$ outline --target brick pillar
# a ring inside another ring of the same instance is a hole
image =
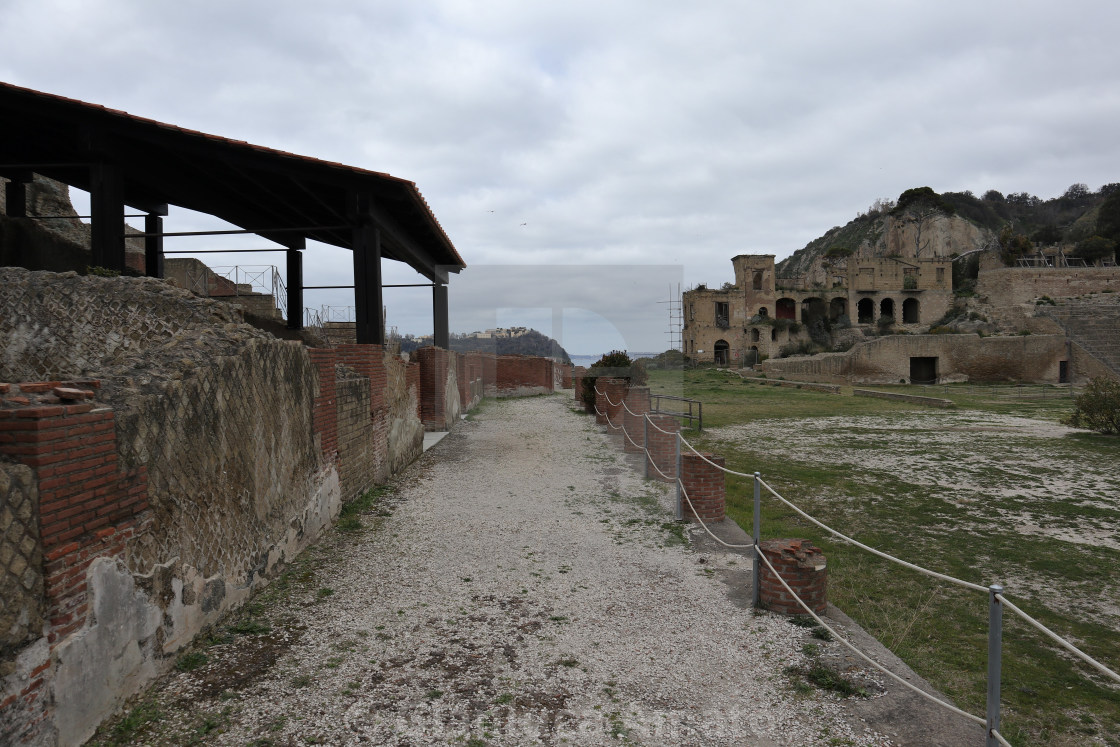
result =
[[[427,347],[416,350],[416,355],[421,367],[421,420],[426,431],[442,431],[447,429],[446,391],[449,361],[449,352],[440,348]]]
[[[607,421],[606,415],[607,411],[607,405],[605,395],[605,378],[596,378],[593,383],[595,397],[594,398],[595,407],[594,411],[597,424],[606,425]]]
[[[649,415],[649,423],[646,427],[647,435],[646,447],[649,453],[647,460],[653,464],[647,466],[648,475],[653,479],[669,482],[676,479],[676,446],[677,434],[680,430],[680,423],[675,417],[668,415]],[[668,480],[659,473],[658,470],[668,476]]]
[[[809,541],[800,539],[773,539],[760,542],[760,551],[795,593],[816,613],[820,614],[826,611],[827,570],[825,557],[820,549],[813,546]],[[760,603],[766,609],[788,615],[805,614],[804,610],[785,589],[763,562],[759,574]]]
[[[620,378],[599,379],[600,389],[605,391],[605,404],[607,416],[607,424],[612,433],[621,431],[622,423],[621,415],[624,411],[622,406],[627,390],[628,384],[627,380]]]
[[[494,397],[497,393],[496,382],[497,384],[497,360],[495,354],[485,354],[482,358],[482,370],[483,390],[484,396]]]
[[[632,387],[627,390],[626,399],[627,408],[623,408],[622,423],[625,430],[624,441],[624,451],[630,453],[640,453],[644,447],[644,415],[649,412],[650,406],[649,387]]]
[[[572,383],[574,391],[574,400],[578,403],[582,404],[582,383],[583,377],[586,372],[586,367],[578,366],[573,369],[572,376]]]
[[[327,461],[333,460],[337,457],[338,447],[336,393],[336,365],[338,357],[334,350],[327,348],[310,348],[309,352],[312,363],[315,367],[319,386],[319,394],[313,399],[312,420],[313,434],[319,438],[321,453]]]
[[[681,480],[689,501],[682,501],[684,514],[708,522],[722,521],[725,514],[725,475],[721,470],[709,463],[696,454],[686,450],[682,452],[681,465]],[[724,458],[705,453],[704,457],[720,466],[724,466]]]
[[[52,646],[85,624],[89,609],[86,570],[97,557],[123,557],[125,544],[145,522],[148,510],[147,469],[143,466],[125,473],[118,457],[114,411],[91,401],[95,393],[84,386],[98,386],[100,382],[90,381],[61,386],[58,381],[29,383],[0,386],[5,396],[0,414],[0,452],[32,468],[38,481],[40,541],[45,562],[45,591],[49,623],[48,642]]]

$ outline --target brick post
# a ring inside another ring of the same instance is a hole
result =
[[[643,428],[644,415],[649,412],[650,406],[649,387],[630,387],[626,395],[626,408],[623,409],[622,422],[625,432],[623,439],[624,443],[624,451],[630,453],[640,453],[645,446]]]
[[[572,372],[572,383],[574,391],[574,399],[577,403],[582,404],[582,381],[583,377],[586,372],[586,368],[581,366],[576,366]]]
[[[607,411],[607,405],[605,397],[605,379],[599,378],[594,380],[593,384],[594,390],[594,411],[596,423],[600,425],[606,425],[607,421],[606,415]]]
[[[496,396],[497,392],[497,359],[495,354],[486,354],[482,356],[482,366],[483,396],[492,397]]]
[[[600,387],[605,393],[604,403],[607,416],[607,424],[611,433],[620,433],[622,425],[621,415],[624,411],[622,406],[627,390],[627,380],[620,378],[607,378],[598,380]]]
[[[648,438],[646,446],[649,453],[647,469],[650,478],[666,482],[670,482],[676,479],[676,446],[677,434],[680,430],[680,423],[675,417],[668,415],[650,415],[647,428]],[[664,477],[659,473],[664,473],[668,478]]]
[[[681,481],[689,501],[682,501],[683,514],[708,522],[717,522],[723,520],[725,513],[725,476],[722,471],[692,452],[681,452]],[[704,457],[718,465],[724,466],[724,458],[704,452]]]
[[[809,541],[800,539],[773,539],[760,542],[760,551],[791,588],[815,613],[820,614],[826,611],[827,568],[826,560],[820,549],[813,546]],[[766,609],[788,615],[805,614],[804,610],[783,587],[764,562],[759,571],[760,603]]]
[[[421,367],[421,410],[423,427],[428,431],[442,431],[447,429],[446,397],[449,357],[448,351],[433,346],[417,349],[416,354]]]

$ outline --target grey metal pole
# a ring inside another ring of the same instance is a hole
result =
[[[987,702],[986,725],[987,729],[985,747],[1000,747],[992,732],[1000,727],[1001,658],[1002,640],[1002,604],[996,596],[1004,591],[1002,586],[994,584],[989,587],[989,626]]]
[[[648,479],[650,475],[649,463],[650,457],[648,450],[649,443],[648,436],[648,424],[649,426],[648,414],[643,416],[643,448],[644,452],[643,467],[643,478]]]
[[[676,518],[678,521],[684,519],[683,507],[681,465],[681,443],[679,434],[677,432],[675,442],[676,462],[676,472],[675,474],[677,485]]]
[[[761,497],[760,480],[760,472],[754,471],[754,478],[753,534],[754,550],[755,555],[753,565],[752,578],[753,582],[752,603],[756,609],[760,606],[760,568],[761,564],[760,549]]]

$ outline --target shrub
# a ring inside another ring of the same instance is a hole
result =
[[[1062,421],[1069,426],[1084,428],[1106,434],[1120,434],[1120,382],[1102,377],[1098,377],[1091,380],[1084,393],[1076,397],[1073,414]]]
[[[590,366],[582,380],[582,388],[581,397],[589,412],[594,411],[595,403],[595,390],[596,382],[599,377],[625,378],[630,385],[643,385],[648,379],[648,374],[643,363],[632,361],[624,351],[612,351]]]

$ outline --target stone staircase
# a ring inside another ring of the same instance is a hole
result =
[[[1120,377],[1120,303],[1099,303],[1071,301],[1061,305],[1039,307],[1036,313],[1051,318],[1061,326],[1068,338],[1085,350]]]

